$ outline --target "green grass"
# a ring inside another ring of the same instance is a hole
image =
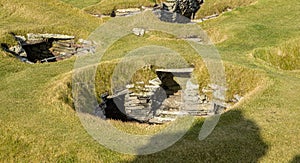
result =
[[[139,8],[143,6],[153,6],[155,3],[151,0],[102,0],[101,2],[95,5],[88,7],[84,8],[84,12],[85,11],[92,14],[109,14],[115,9],[134,8]]]
[[[98,3],[102,1],[100,0],[60,0],[62,1],[69,4],[73,6],[81,9],[89,6],[98,4]]]
[[[300,42],[298,38],[297,40],[293,40],[283,44],[278,47],[268,48],[255,49],[254,53],[254,57],[262,60],[271,65],[284,70],[296,70],[300,69]]]
[[[238,0],[240,1],[234,0],[206,0],[199,11],[197,12],[196,17],[199,18],[203,18],[203,17],[215,14],[222,14],[220,13],[225,12],[229,9],[233,9],[244,6],[247,6],[256,2],[258,1],[256,0]]]
[[[216,128],[210,136],[203,141],[196,140],[204,119],[199,118],[183,139],[166,150],[151,155],[141,156],[134,156],[122,154],[112,151],[100,145],[86,133],[75,112],[70,105],[63,102],[61,93],[68,95],[67,89],[68,78],[71,74],[75,58],[55,63],[30,65],[21,63],[0,50],[0,158],[1,162],[13,161],[19,162],[138,162],[236,162],[241,160],[245,162],[285,162],[299,160],[300,148],[299,136],[300,134],[299,109],[300,70],[289,71],[283,70],[266,65],[266,63],[253,57],[259,49],[271,49],[262,54],[273,55],[273,49],[290,52],[289,48],[300,48],[292,41],[299,39],[300,34],[299,25],[300,5],[298,0],[259,0],[256,4],[250,6],[238,8],[217,18],[200,24],[210,35],[214,35],[216,45],[226,65],[228,72],[230,85],[234,85],[238,88],[248,89],[247,82],[258,82],[250,85],[260,85],[248,94],[243,102],[223,114]],[[85,37],[100,24],[101,20],[94,18],[79,10],[54,0],[42,1],[8,1],[0,0],[0,42],[12,42],[7,32],[14,32],[21,34],[29,32],[50,32],[71,34],[80,37]],[[112,123],[130,133],[146,133],[144,125],[132,123],[126,124],[114,120]],[[109,54],[120,54],[110,61],[111,56],[107,56],[104,66],[112,68],[122,54],[123,49],[111,47]],[[163,126],[150,126],[149,133],[155,132]],[[121,47],[125,46],[122,42],[118,42],[115,47]],[[257,80],[263,79],[267,76],[266,80],[261,85]],[[177,46],[176,42],[168,46]],[[69,16],[61,16],[62,13]],[[293,62],[287,64],[293,66]]]

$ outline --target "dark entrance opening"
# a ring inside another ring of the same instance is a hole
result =
[[[129,120],[126,114],[125,115],[125,111],[124,102],[125,94],[117,97],[112,98],[108,98],[106,103],[105,114],[106,118],[111,119],[124,121],[128,121]],[[121,104],[122,105],[117,105],[117,104]]]
[[[40,61],[46,58],[50,58],[46,61],[51,62],[55,62],[56,60],[56,58],[50,50],[48,50],[52,47],[52,43],[56,40],[52,39],[45,39],[45,40],[33,42],[26,43],[22,44],[23,49],[24,49],[27,54],[27,59],[32,62],[37,63],[35,62]]]

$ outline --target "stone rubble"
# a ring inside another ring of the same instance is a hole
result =
[[[236,95],[233,95],[233,99],[230,101],[236,103],[242,100],[244,98],[238,94],[234,94]]]

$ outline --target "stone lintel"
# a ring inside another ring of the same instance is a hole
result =
[[[160,76],[159,74],[167,73],[171,73],[174,77],[181,77],[190,78],[191,76],[192,71],[193,73],[194,68],[181,68],[177,69],[156,69],[156,74],[157,72],[158,76]]]

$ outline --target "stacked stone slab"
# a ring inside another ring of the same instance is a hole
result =
[[[199,94],[199,85],[192,82],[191,79],[191,74],[194,68],[187,68],[183,69],[157,69],[156,72],[158,78],[149,81],[150,85],[146,85],[142,82],[133,83],[126,86],[127,89],[121,92],[120,94],[124,94],[124,108],[126,114],[129,119],[133,119],[138,120],[143,122],[158,123],[163,123],[175,120],[179,116],[185,115],[200,116],[205,116],[211,113],[217,114],[225,108],[223,106],[216,103],[212,103],[205,94]],[[120,95],[110,96],[113,98]]]
[[[96,45],[90,41],[79,39],[78,43],[75,43],[75,37],[66,35],[56,34],[35,34],[29,33],[31,34],[27,34],[27,39],[23,36],[19,36],[13,35],[18,43],[18,45],[10,48],[7,51],[14,54],[17,58],[21,58],[22,61],[28,61],[32,63],[39,62],[48,62],[62,60],[70,57],[74,55],[83,55],[94,51]]]
[[[207,115],[208,112],[211,106],[211,104],[209,104],[209,101],[206,95],[199,95],[199,85],[197,84],[192,83],[189,79],[186,85],[186,89],[183,92],[183,110],[187,112],[188,114],[193,115]]]
[[[160,20],[168,22],[184,23],[188,23],[192,20],[190,19],[194,19],[195,17],[196,12],[201,8],[199,7],[203,4],[203,0],[168,0],[165,2],[163,2],[161,7],[160,10],[156,10],[155,12],[160,19]]]
[[[206,95],[199,95],[199,85],[191,82],[191,74],[194,68],[187,68],[185,69],[157,69],[156,73],[159,79],[155,79],[160,81],[153,85],[152,89],[146,89],[150,86],[144,88],[140,87],[144,91],[138,94],[132,92],[125,96],[126,100],[125,105],[126,111],[129,116],[135,119],[152,122],[153,123],[162,123],[175,120],[177,116],[184,115],[202,116],[207,114],[211,106]],[[154,80],[148,82],[152,84]],[[145,96],[146,93],[149,96]],[[147,99],[145,101],[143,97]]]
[[[143,84],[128,85],[127,87],[129,90],[127,94],[125,96],[125,103],[124,103],[126,114],[131,118],[141,121],[147,121],[152,118],[153,118],[154,115],[153,110],[153,104],[152,106],[153,101],[153,97],[155,93],[160,86],[158,85],[154,85],[152,81],[152,85],[150,82],[150,85],[140,86],[144,84],[142,83]]]
[[[162,81],[161,85],[165,90],[168,97],[163,101],[162,105],[159,110],[160,115],[156,115],[156,117],[168,117],[169,119],[174,118],[174,115],[188,115],[201,116],[206,115],[211,106],[206,95],[199,95],[199,85],[191,82],[191,74],[194,68],[186,68],[184,69],[158,69],[157,74]],[[174,90],[175,82],[177,83],[177,88]]]
[[[50,51],[56,56],[60,56],[56,58],[58,59],[56,60],[59,60],[64,59],[62,58],[68,54],[72,54],[76,52],[76,48],[74,47],[75,41],[73,40],[57,40],[52,43],[52,48],[51,46]]]
[[[115,12],[116,16],[129,16],[141,13],[141,9],[139,8],[130,8],[126,9],[117,9]]]
[[[175,3],[177,1],[175,0],[165,0],[167,1],[163,2],[163,7],[166,7],[164,9],[168,11],[172,11]]]

